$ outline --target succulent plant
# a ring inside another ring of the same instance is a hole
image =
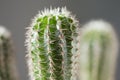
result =
[[[7,30],[5,30],[7,29],[1,26],[0,27],[0,80],[18,80],[18,77],[16,69],[15,60],[14,54],[13,47],[12,43],[11,38],[10,32]]]
[[[45,9],[45,10],[40,12],[33,20],[31,25],[28,27],[26,44],[27,46],[27,52],[28,52],[27,56],[28,66],[29,70],[30,80],[70,80],[71,74],[71,62],[72,64],[71,58],[74,50],[74,53],[76,49],[75,49],[74,45],[76,44],[76,40],[75,38],[77,35],[76,29],[78,28],[78,21],[72,16],[70,12],[65,9],[67,8],[61,8],[53,9],[51,7],[49,11],[49,9]]]
[[[79,45],[79,51],[78,51],[80,55],[78,61],[79,59],[79,67],[80,67],[78,71],[79,73],[79,79],[77,80],[114,80],[116,63],[118,47],[118,43],[115,32],[114,31],[112,27],[112,25],[105,21],[101,20],[94,20],[90,22],[89,23],[84,25],[82,30],[81,31],[80,35],[82,35],[78,38],[80,42]]]

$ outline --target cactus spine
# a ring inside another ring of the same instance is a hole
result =
[[[81,37],[77,38],[80,39],[80,46],[79,44],[80,48],[79,52],[80,54],[79,58],[80,64],[80,68],[79,73],[80,71],[80,76],[79,80],[114,80],[114,76],[116,63],[117,51],[118,48],[116,36],[113,30],[111,25],[108,23],[104,21],[100,20],[95,20],[97,21],[92,21],[87,24],[83,26],[83,29],[81,33],[82,33]]]
[[[38,14],[33,21],[31,26],[28,28],[27,37],[27,41],[28,56],[27,54],[28,59],[28,63],[30,79],[33,80],[70,80],[71,74],[71,64],[72,50],[74,49],[73,45],[75,45],[75,39],[77,32],[76,34],[76,29],[78,26],[78,21],[72,16],[71,16],[70,12],[65,9],[67,8],[61,8],[63,9],[58,8],[56,9],[49,9],[51,10],[46,9]]]
[[[13,47],[11,41],[10,37],[11,38],[9,31],[4,28],[5,27],[0,26],[0,80],[19,80],[17,78],[16,71],[15,62],[14,62]]]

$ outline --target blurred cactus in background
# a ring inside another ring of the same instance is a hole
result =
[[[115,73],[116,63],[118,47],[118,41],[117,41],[115,33],[112,27],[112,25],[105,21],[101,20],[95,20],[97,21],[92,21],[87,24],[84,25],[82,31],[81,29],[80,37],[78,37],[79,43],[79,51],[78,51],[80,55],[79,56],[79,65],[80,69],[78,71],[79,75],[79,79],[76,80],[115,80]]]
[[[13,45],[12,44],[10,32],[7,30],[5,30],[7,29],[1,26],[0,27],[0,80],[18,80],[17,75],[15,61],[14,53],[12,52],[14,52],[13,49]]]
[[[27,38],[26,43],[28,52],[27,56],[28,60],[28,66],[29,70],[30,80],[70,80],[71,74],[71,66],[72,60],[71,62],[72,53],[73,55],[76,50],[75,47],[74,47],[77,41],[76,40],[77,33],[76,30],[78,27],[78,22],[71,14],[71,13],[64,8],[60,9],[61,8],[54,9],[50,8],[50,10],[48,9],[46,9],[38,14],[33,20],[33,21],[29,28],[28,26]]]

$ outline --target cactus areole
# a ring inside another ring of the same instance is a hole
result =
[[[76,35],[76,29],[78,26],[78,21],[72,16],[70,12],[65,9],[67,8],[61,8],[53,9],[51,7],[49,11],[49,9],[45,9],[45,10],[41,12],[34,18],[30,27],[28,27],[27,38],[27,45],[28,55],[27,53],[28,60],[28,64],[29,70],[30,80],[70,80],[71,74],[71,59],[73,52],[72,54],[72,49],[74,49],[75,40],[74,38]]]

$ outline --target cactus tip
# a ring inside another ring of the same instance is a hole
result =
[[[10,33],[5,27],[1,26],[0,27],[0,36],[3,36],[4,34],[4,37],[7,37],[5,38],[10,37]]]

